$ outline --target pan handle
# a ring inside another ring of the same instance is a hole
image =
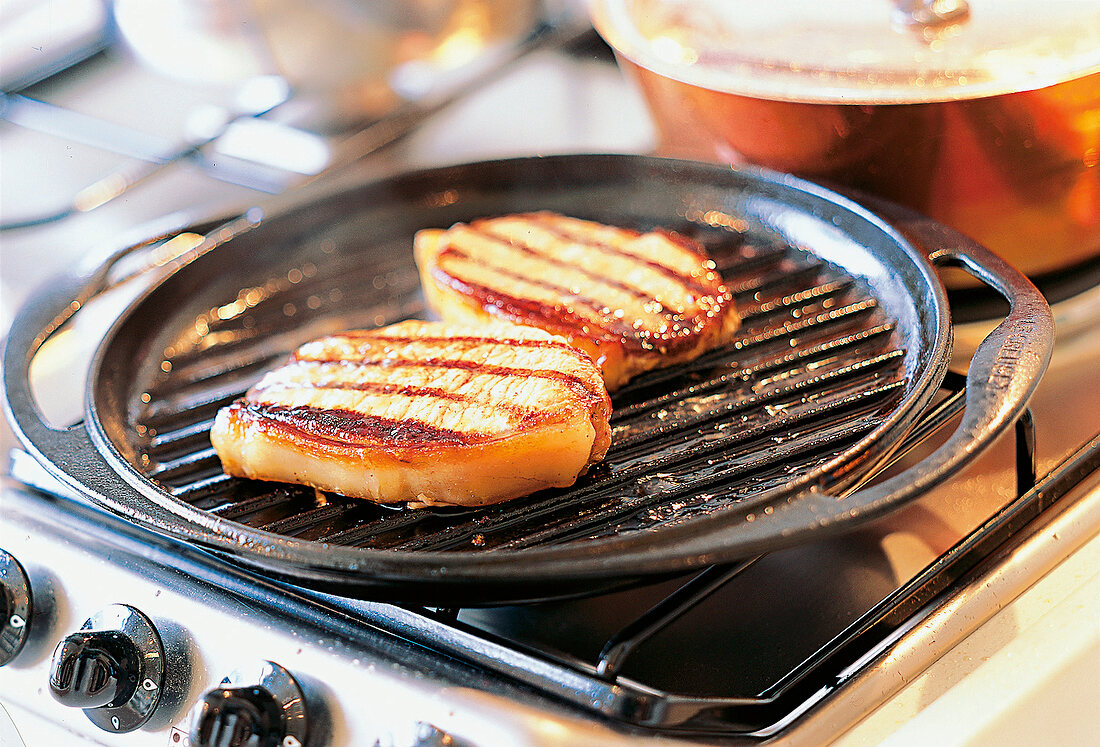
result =
[[[3,352],[4,403],[7,415],[27,451],[54,477],[85,496],[92,487],[99,502],[113,506],[112,496],[119,491],[133,491],[133,487],[109,468],[93,444],[83,421],[69,427],[57,428],[50,425],[36,403],[30,379],[31,363],[40,348],[90,301],[106,291],[156,268],[168,273],[210,251],[229,239],[255,227],[262,220],[263,212],[255,208],[232,220],[224,219],[185,227],[176,216],[162,226],[163,230],[149,229],[147,238],[115,251],[86,275],[74,271],[53,280],[35,294],[16,316],[8,333]],[[137,269],[126,269],[126,260],[185,233],[193,239],[184,251],[167,258],[144,258],[136,263]],[[79,474],[85,479],[79,482],[74,477]],[[74,375],[82,376],[84,371],[74,371]]]
[[[77,494],[86,494],[87,490],[76,481],[74,475],[78,470],[87,475],[111,473],[91,443],[84,421],[62,428],[53,427],[43,415],[35,399],[30,378],[30,367],[36,353],[81,307],[85,301],[103,290],[108,274],[102,266],[92,274],[83,276],[72,274],[58,278],[32,296],[31,300],[16,316],[9,330],[3,353],[4,404],[8,418],[26,450],[44,470]],[[110,494],[113,490],[103,488],[95,498]],[[74,371],[74,376],[82,376],[84,372]],[[114,487],[126,488],[125,483]]]
[[[968,237],[914,212],[875,206],[892,224],[918,246],[932,248],[928,259],[938,267],[955,267],[963,269],[1001,294],[1011,304],[1007,316],[976,347],[966,376],[965,407],[961,421],[950,437],[927,457],[894,476],[846,496],[833,495],[820,486],[753,517],[753,521],[738,524],[738,546],[747,552],[774,548],[777,540],[787,544],[806,537],[812,530],[814,536],[886,514],[901,504],[921,495],[958,471],[1021,417],[1050,360],[1054,342],[1054,321],[1050,308],[1036,287],[1016,269]]]

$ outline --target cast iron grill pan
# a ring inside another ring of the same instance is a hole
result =
[[[412,174],[337,195],[251,226],[208,236],[207,244],[124,313],[100,348],[93,370],[87,421],[90,447],[117,477],[103,502],[138,522],[194,541],[279,577],[327,590],[385,599],[469,604],[523,601],[584,593],[752,554],[880,512],[910,496],[911,484],[936,480],[960,462],[957,442],[940,467],[870,500],[840,499],[897,446],[935,394],[948,362],[950,329],[942,290],[923,254],[886,224],[835,194],[786,177],[654,159],[586,156],[494,162]],[[640,377],[614,396],[613,445],[606,459],[573,486],[482,509],[411,510],[362,502],[297,486],[230,478],[222,473],[207,436],[213,416],[305,340],[342,329],[372,327],[426,314],[410,249],[415,230],[483,216],[544,208],[642,230],[661,225],[693,237],[705,244],[734,294],[745,321],[738,340],[691,363]],[[1016,316],[1029,315],[1027,340],[1017,328],[1007,356],[998,351],[988,367],[1009,384],[978,388],[975,399],[993,397],[993,412],[977,413],[968,393],[966,440],[980,443],[1011,421],[1046,362],[1041,328],[1045,306],[1025,281],[970,245],[942,255],[1009,290]],[[102,496],[84,473],[83,490]]]
[[[308,540],[379,549],[476,552],[587,540],[628,531],[646,531],[719,507],[831,458],[881,422],[906,384],[893,324],[856,280],[793,248],[760,244],[739,235],[687,226],[690,233],[707,241],[746,318],[738,341],[694,363],[653,374],[615,395],[612,448],[606,460],[575,486],[480,510],[401,510],[289,485],[226,477],[207,434],[216,410],[240,396],[258,373],[288,357],[277,335],[286,328],[285,307],[308,309],[308,299],[343,284],[327,276],[275,295],[246,315],[211,321],[209,335],[232,341],[172,358],[172,371],[155,386],[132,424],[142,472],[169,494],[196,507],[257,529]],[[390,276],[400,293],[389,307],[398,313],[422,311],[415,269],[407,264]],[[221,363],[228,357],[243,362],[236,368]],[[370,288],[371,276],[360,278]]]

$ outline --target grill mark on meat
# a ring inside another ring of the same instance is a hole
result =
[[[307,405],[292,406],[244,401],[237,401],[230,408],[238,408],[249,417],[263,423],[265,427],[277,429],[293,438],[323,442],[342,447],[358,447],[386,445],[412,448],[437,445],[468,445],[491,438],[487,434],[471,431],[458,431],[411,419],[391,419],[376,415],[334,408],[320,408]]]
[[[606,329],[597,321],[581,315],[571,309],[560,306],[551,306],[536,300],[513,295],[500,290],[453,275],[442,267],[444,255],[451,250],[446,248],[437,258],[436,265],[432,269],[432,276],[439,282],[466,296],[476,299],[479,304],[500,309],[517,321],[533,318],[539,319],[541,328],[563,335],[575,335],[579,333],[594,340],[615,341],[630,339],[613,333]]]
[[[541,287],[561,296],[563,300],[568,300],[575,306],[586,307],[596,315],[597,319],[576,315],[592,324],[596,324],[612,338],[626,337],[638,331],[625,324],[611,313],[602,311],[609,306],[600,300],[573,292],[571,288],[554,283],[544,279],[516,272],[504,267],[497,266],[487,262],[479,257],[474,257],[452,242],[439,256],[438,261],[441,270],[451,277],[466,283],[472,283],[469,279],[459,277],[442,266],[446,259],[457,257],[478,265],[489,267],[495,272],[520,282]],[[536,301],[543,308],[553,308]]]
[[[639,232],[544,212],[480,218],[469,223],[458,222],[447,228],[417,231],[414,250],[428,306],[444,318],[459,321],[499,319],[561,335],[588,354],[600,368],[608,391],[616,390],[639,373],[687,361],[728,341],[741,323],[732,296],[701,243],[663,229]]]
[[[505,236],[499,235],[476,222],[468,227],[473,232],[502,245],[508,246],[547,263],[579,272],[591,278],[597,282],[616,289],[640,299],[652,300],[652,294],[646,291],[613,279],[582,266],[542,253],[526,243],[522,243]],[[673,312],[667,309],[663,309],[664,316],[672,318]],[[504,269],[494,265],[494,269]]]
[[[577,357],[588,358],[587,354],[563,341],[553,340],[519,339],[473,336],[457,336],[453,337],[429,336],[404,337],[378,334],[371,330],[355,330],[340,333],[337,337],[386,344],[404,344],[412,342],[418,343],[445,344],[457,343],[475,347],[482,345],[489,345],[545,349],[557,349]]]
[[[632,253],[608,243],[598,241],[582,234],[576,234],[554,223],[551,217],[545,214],[534,213],[521,216],[562,239],[575,243],[579,243],[604,253],[626,257],[666,276],[699,295],[706,296],[713,295],[712,289],[689,275],[685,275],[674,269],[658,262]],[[678,246],[698,257],[705,256],[685,238],[667,231],[659,232]],[[624,234],[635,238],[643,234],[636,231],[619,228]],[[713,270],[708,270],[708,279],[717,279]]]
[[[461,325],[410,320],[376,332],[397,344],[390,345],[361,330],[349,336],[337,334],[305,342],[295,351],[296,360],[270,372],[241,398],[219,411],[210,430],[211,443],[227,475],[302,484],[380,503],[409,502],[414,505],[488,505],[548,487],[565,487],[605,455],[610,443],[610,401],[593,358],[542,331],[501,324]]]
[[[435,265],[429,272],[442,284],[461,294],[474,299],[484,307],[496,307],[516,320],[539,319],[539,327],[572,337],[583,336],[598,342],[618,343],[631,350],[647,352],[657,350],[664,354],[675,354],[694,345],[696,337],[715,316],[724,316],[732,297],[718,281],[716,273],[707,269],[705,279],[716,284],[708,286],[692,276],[583,234],[574,234],[553,224],[552,216],[537,213],[515,216],[535,223],[559,238],[623,258],[664,275],[696,298],[692,310],[682,314],[662,304],[660,309],[649,310],[664,319],[665,332],[644,323],[637,327],[606,311],[608,304],[593,298],[573,293],[571,289],[540,278],[516,272],[471,254],[459,245],[461,234],[452,235],[442,250],[437,253]],[[491,268],[495,272],[523,283],[539,286],[562,297],[563,303],[552,305],[474,281],[445,266],[448,258],[457,258]],[[651,294],[575,264],[546,255],[523,242],[490,230],[493,219],[482,219],[466,225],[468,231],[532,255],[550,265],[563,266],[582,273],[607,286],[616,288],[638,299],[655,300]],[[705,254],[690,247],[688,239],[663,231],[668,240],[699,258],[705,258]],[[577,307],[587,308],[597,315],[596,319],[577,312]],[[617,229],[629,236],[642,235],[625,229]]]
[[[395,368],[404,367],[437,367],[459,369],[481,374],[492,375],[500,377],[530,377],[547,379],[564,385],[575,391],[582,391],[587,395],[597,397],[603,394],[582,378],[558,370],[510,367],[465,360],[430,358],[419,359],[399,358],[369,359],[357,359],[342,357],[295,357],[294,362],[309,362],[327,364],[341,364],[366,367],[371,366]]]
[[[573,309],[559,305],[551,306],[534,299],[518,296],[495,287],[487,286],[457,275],[443,266],[447,257],[456,255],[475,263],[486,264],[450,244],[438,254],[432,274],[440,282],[463,294],[476,299],[480,304],[501,309],[519,321],[534,317],[541,320],[539,326],[566,335],[579,335],[599,341],[616,342],[634,350],[674,352],[694,344],[693,336],[705,326],[708,310],[713,304],[713,294],[701,298],[696,312],[670,324],[670,331],[662,333],[645,326],[636,328],[623,322],[613,315],[602,311],[608,305],[595,299],[575,294],[569,288],[493,266],[494,271],[525,283],[542,287],[573,301],[574,305],[587,307],[599,315],[600,321],[577,313]]]
[[[302,382],[289,382],[275,382],[269,385],[254,387],[251,393],[254,396],[266,392],[296,390],[322,391],[326,390],[349,391],[359,391],[373,394],[390,395],[411,398],[426,398],[491,406],[508,412],[514,420],[525,421],[539,412],[512,402],[495,400],[491,402],[482,401],[465,393],[433,387],[381,382],[308,381]]]

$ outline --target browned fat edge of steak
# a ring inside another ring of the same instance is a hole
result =
[[[606,394],[602,388],[583,378],[557,370],[499,366],[472,361],[434,358],[415,359],[395,358],[388,358],[376,360],[363,360],[340,357],[302,357],[295,353],[290,362],[306,362],[326,364],[343,364],[357,366],[373,366],[389,368],[411,367],[435,367],[460,369],[480,374],[493,375],[501,377],[536,377],[558,382],[576,392],[583,393],[586,397],[602,399]],[[592,401],[588,398],[586,404]]]

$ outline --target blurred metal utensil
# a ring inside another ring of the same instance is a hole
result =
[[[286,187],[285,180],[278,180],[255,169],[234,168],[232,164],[210,162],[203,157],[202,149],[221,138],[235,123],[262,117],[290,99],[291,91],[285,80],[275,74],[253,77],[240,86],[229,109],[221,109],[221,115],[212,123],[209,106],[192,114],[202,114],[207,123],[203,128],[189,127],[188,136],[181,142],[175,142],[122,125],[17,94],[0,94],[0,118],[20,126],[126,156],[142,162],[115,170],[79,191],[70,204],[55,212],[1,223],[0,230],[34,225],[60,219],[78,212],[88,212],[117,198],[139,183],[170,165],[183,160],[191,160],[212,177],[262,192],[275,193]]]
[[[107,4],[102,0],[5,0],[0,6],[3,21],[0,25],[0,90],[10,92],[22,89],[81,62],[110,44],[112,30]]]
[[[223,138],[234,123],[268,121],[261,118],[291,98],[290,86],[279,76],[256,76],[241,86],[232,113],[204,128],[197,128],[185,143],[165,146],[165,141],[113,124],[19,96],[3,97],[0,118],[140,159],[145,162],[115,171],[80,191],[69,206],[52,213],[0,224],[0,230],[24,227],[61,219],[73,214],[93,210],[121,196],[137,184],[171,164],[185,159],[193,161],[211,176],[269,194],[280,194],[287,186],[286,180],[273,179],[273,170],[254,169],[236,169],[222,158],[215,164],[206,159],[202,150]],[[584,13],[563,12],[539,24],[522,40],[452,78],[440,91],[400,106],[390,114],[367,125],[334,145],[321,166],[317,152],[285,169],[307,176],[297,182],[291,200],[296,202],[299,189],[330,176],[412,133],[425,121],[501,76],[521,59],[537,51],[564,47],[594,33]],[[25,116],[41,107],[49,108],[56,117],[52,125],[43,125],[44,117]],[[258,164],[256,152],[246,156]],[[74,133],[68,124],[79,124]]]

